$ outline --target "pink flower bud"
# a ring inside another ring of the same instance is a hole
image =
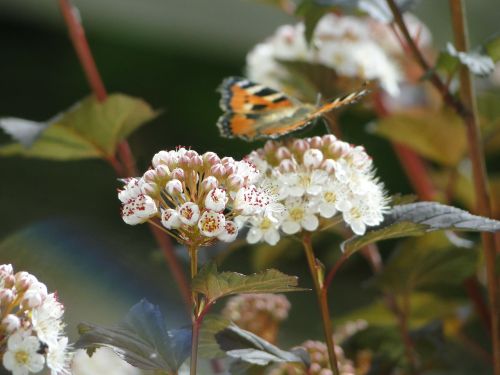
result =
[[[230,157],[223,157],[221,161],[221,163],[225,166],[229,165],[230,164],[234,164],[235,162],[234,158]]]
[[[235,164],[233,163],[226,163],[228,164],[224,164],[225,170],[226,170],[225,174],[228,175],[235,174],[237,170],[237,168]]]
[[[156,171],[151,169],[147,171],[146,171],[143,176],[143,179],[148,182],[152,182],[156,181],[157,177]]]
[[[271,154],[275,151],[276,147],[276,142],[270,140],[266,142],[263,148],[266,154]]]
[[[167,151],[163,151],[163,150],[154,155],[152,161],[152,163],[153,167],[157,167],[157,166],[162,164],[166,164],[166,162],[169,158],[169,154]]]
[[[155,195],[158,191],[158,187],[156,183],[152,182],[150,183],[145,183],[141,185],[141,192],[146,195]]]
[[[184,170],[180,168],[175,168],[171,173],[171,178],[183,181],[185,176]]]
[[[281,161],[279,165],[279,171],[283,173],[288,173],[297,171],[296,170],[296,164],[290,159],[285,159]]]
[[[170,195],[173,195],[177,193],[181,193],[183,190],[182,182],[177,179],[173,179],[168,182],[167,183],[165,187],[167,191]]]
[[[288,159],[291,157],[291,153],[289,149],[287,147],[281,146],[283,147],[280,147],[276,150],[275,155],[278,160]]]
[[[301,139],[296,139],[293,143],[293,149],[298,152],[301,153],[305,152],[308,148],[309,150],[309,145],[305,140]]]
[[[231,174],[227,179],[227,185],[230,190],[238,190],[242,187],[244,183],[244,179],[242,176],[235,174]]]
[[[8,276],[13,274],[13,268],[11,264],[4,264],[0,265],[0,277],[3,277]]]
[[[332,134],[327,134],[322,137],[322,141],[323,145],[328,146],[331,144],[332,144],[338,139]]]
[[[15,279],[14,275],[9,275],[2,278],[2,276],[0,276],[0,277],[3,281],[4,287],[6,288],[10,288],[14,287],[15,283]]]
[[[0,292],[0,304],[4,305],[8,305],[14,301],[15,297],[15,296],[14,292],[10,289],[1,289]]]
[[[36,277],[35,277],[27,272],[23,271],[16,273],[15,278],[15,286],[18,291],[24,291],[31,287],[32,283],[37,281]]]
[[[204,191],[208,191],[217,188],[217,187],[219,183],[217,179],[213,176],[207,176],[202,182],[202,188]]]
[[[198,151],[197,153],[195,150],[189,150],[187,151],[186,151],[185,155],[191,159],[198,157],[199,157]]]
[[[16,330],[20,327],[21,323],[20,319],[15,315],[11,314],[9,314],[2,320],[1,325],[5,330],[8,334]]]
[[[310,149],[306,151],[305,152],[303,156],[303,163],[306,167],[311,168],[318,168],[323,160],[323,153],[318,149]]]
[[[181,168],[189,168],[190,161],[191,159],[185,154],[181,156],[180,155],[179,162],[180,163],[178,163]]]
[[[41,293],[37,290],[33,289],[29,289],[24,295],[23,297],[22,304],[27,307],[30,308],[35,308],[40,306],[43,302],[43,297]]]
[[[342,157],[348,154],[350,149],[350,145],[348,143],[340,141],[336,141],[329,146],[329,151],[332,155],[333,157],[337,158]]]
[[[158,165],[155,169],[156,174],[161,178],[163,178],[169,176],[170,172],[169,168],[165,165]]]
[[[313,136],[315,137],[310,138],[309,143],[312,148],[318,148],[318,149],[322,148],[323,144],[323,140],[322,138],[318,136]]]
[[[224,176],[226,172],[226,168],[221,164],[215,164],[214,166],[213,164],[210,170],[210,174],[216,177],[216,178],[220,178]]]
[[[193,169],[199,169],[203,167],[203,160],[198,154],[190,159],[189,167]]]
[[[332,159],[325,159],[321,165],[321,168],[328,172],[330,174],[334,173],[335,171],[335,166],[336,162]]]
[[[207,153],[203,154],[202,158],[206,166],[207,165],[212,165],[219,164],[221,160],[217,154],[213,152],[205,152]]]

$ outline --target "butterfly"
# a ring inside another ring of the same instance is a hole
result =
[[[275,139],[296,131],[303,129],[313,124],[315,119],[336,108],[353,103],[366,94],[368,90],[364,89],[335,99],[319,106],[302,102],[295,98],[288,96],[283,93],[241,77],[227,77],[217,89],[221,94],[220,107],[225,113],[218,119],[217,126],[222,137],[229,138],[237,137],[249,141],[260,139]]]

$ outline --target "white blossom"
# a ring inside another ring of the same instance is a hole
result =
[[[44,368],[45,359],[43,355],[38,353],[41,345],[39,341],[35,336],[31,336],[28,331],[20,330],[10,336],[7,342],[7,350],[3,356],[3,364],[6,369],[12,372],[13,375],[26,375],[30,372],[35,373],[39,372]]]
[[[228,198],[224,189],[219,188],[215,188],[210,190],[207,195],[205,199],[205,206],[209,209],[215,211],[224,211]]]
[[[225,221],[224,230],[216,237],[220,240],[224,242],[232,242],[237,238],[238,234],[238,227],[235,222],[228,220]]]
[[[47,365],[51,371],[51,375],[69,375],[70,373],[69,369],[71,357],[68,353],[68,337],[62,337],[55,342],[51,343],[48,348],[47,357]]]
[[[258,216],[250,219],[250,228],[247,234],[246,238],[248,243],[253,244],[258,242],[263,241],[267,243],[272,246],[276,245],[280,239],[279,226],[280,228],[280,222],[275,220],[274,221],[268,216]]]
[[[161,222],[163,226],[167,229],[175,229],[180,227],[182,223],[179,213],[175,210],[170,208],[162,210],[161,217]]]
[[[198,227],[200,231],[204,236],[209,237],[216,237],[222,233],[225,229],[225,216],[222,214],[214,211],[206,210],[201,216],[198,223]]]
[[[309,231],[315,231],[319,225],[319,220],[315,214],[315,210],[303,200],[298,198],[288,198],[285,202],[285,206],[287,210],[287,214],[282,223],[282,230],[287,234],[295,234],[299,232],[303,229]]]
[[[182,223],[189,226],[192,226],[196,224],[200,216],[200,211],[198,205],[192,202],[186,202],[178,208],[179,218]]]

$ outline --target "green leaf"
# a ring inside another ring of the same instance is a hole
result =
[[[114,155],[118,144],[140,126],[154,118],[158,114],[143,100],[120,94],[111,94],[105,102],[101,103],[93,96],[87,97],[64,113],[44,123],[35,123],[28,120],[14,119],[4,119],[0,122],[1,127],[6,129],[6,122],[10,129],[9,134],[13,135],[15,140],[23,144],[10,144],[0,148],[0,156],[20,156],[41,158],[55,160],[70,160],[90,158],[108,158]],[[23,129],[32,128],[31,136],[21,136],[21,129],[12,129],[13,120],[16,126]]]
[[[192,287],[193,291],[204,294],[210,303],[222,297],[234,294],[249,293],[273,293],[299,291],[306,290],[297,287],[298,282],[298,278],[294,276],[289,276],[273,269],[250,275],[245,275],[233,272],[226,272],[218,273],[217,266],[214,262],[210,262],[203,267],[192,281]]]
[[[254,365],[265,366],[271,363],[279,363],[283,362],[302,363],[307,366],[309,361],[307,353],[302,349],[296,349],[293,351],[284,351],[256,335],[248,331],[242,329],[231,323],[229,326],[215,335],[215,337],[221,349],[225,351],[228,356]]]
[[[146,300],[142,300],[131,308],[121,323],[116,327],[108,328],[82,322],[79,326],[80,337],[74,347],[84,349],[91,352],[99,347],[107,347],[111,349],[119,356],[133,366],[146,370],[158,370],[176,372],[190,354],[191,342],[191,328],[167,331],[164,319],[158,307],[153,305]]]
[[[307,42],[311,43],[314,33],[317,24],[322,17],[324,15],[334,9],[336,9],[332,5],[328,3],[324,5],[319,2],[315,0],[303,0],[296,9],[296,15],[303,17],[305,28],[305,37]]]
[[[486,52],[491,58],[494,62],[498,62],[500,59],[500,35],[497,35],[493,37],[484,45],[484,48]]]
[[[371,129],[377,134],[392,141],[406,145],[425,157],[442,164],[446,166],[454,166],[465,156],[467,149],[467,143],[464,124],[461,119],[455,113],[450,110],[433,111],[429,110],[415,110],[413,111],[400,112],[384,118],[380,120]]]
[[[221,358],[225,356],[225,352],[221,350],[216,340],[215,341],[215,336],[218,332],[222,331],[228,327],[231,323],[231,321],[218,315],[207,315],[203,320],[199,338],[199,355],[204,358],[208,359],[217,358]]]
[[[409,328],[414,329],[421,327],[437,319],[444,319],[455,314],[457,309],[460,305],[460,301],[445,299],[431,293],[417,292],[410,295],[410,312],[408,320]],[[378,300],[369,305],[350,312],[336,319],[337,326],[361,319],[367,322],[369,326],[390,327],[395,327],[398,323],[397,318],[393,312],[389,310],[385,302]]]
[[[440,51],[437,59],[436,64],[434,69],[440,72],[446,73],[447,75],[452,76],[457,72],[460,65],[458,58],[457,58],[446,51]]]
[[[394,206],[385,217],[382,224],[369,230],[364,236],[354,236],[342,243],[341,248],[348,256],[367,245],[382,240],[410,236],[417,236],[429,232],[440,230],[449,230],[489,232],[495,232],[500,231],[500,222],[495,220],[473,215],[466,211],[453,207],[433,202],[420,202],[410,204]]]

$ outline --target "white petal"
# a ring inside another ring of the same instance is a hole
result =
[[[358,235],[362,235],[365,233],[366,229],[366,227],[364,223],[360,220],[353,220],[350,224],[350,226],[353,232]]]
[[[12,371],[17,365],[17,361],[15,360],[15,356],[14,352],[10,351],[6,351],[3,357],[3,366],[8,370]]]
[[[179,215],[177,211],[169,208],[170,209],[162,210],[161,221],[162,224],[165,228],[170,229],[179,228],[182,223],[180,219]]]
[[[183,223],[190,226],[195,225],[198,220],[200,215],[200,211],[198,205],[192,202],[187,202],[178,208],[179,217],[182,222]]]
[[[30,356],[29,361],[27,364],[27,366],[31,372],[35,373],[40,371],[44,368],[45,359],[42,355],[33,353],[30,353]]]
[[[232,242],[237,238],[238,234],[238,228],[236,224],[232,221],[226,221],[225,224],[225,228],[223,232],[222,233],[218,235],[218,239],[224,242]]]
[[[312,196],[318,195],[322,192],[323,188],[321,185],[312,185],[307,188],[307,193],[310,195],[314,195]]]
[[[323,202],[325,203],[321,203],[319,207],[319,212],[322,217],[326,218],[330,218],[334,216],[337,212],[337,210],[334,204]]]
[[[285,220],[282,224],[282,230],[287,234],[293,234],[298,233],[301,229],[301,228],[300,224],[294,221],[289,220]]]
[[[262,239],[263,234],[261,230],[258,228],[252,228],[248,231],[246,239],[249,244],[254,244],[258,242]]]
[[[200,231],[204,236],[211,237],[215,237],[222,233],[225,229],[225,217],[223,214],[212,211],[205,211],[202,215],[198,223],[198,227]]]
[[[317,229],[319,225],[319,221],[317,217],[314,215],[306,215],[302,221],[301,222],[302,227],[307,230],[309,231],[313,231]]]
[[[279,242],[280,238],[279,232],[275,229],[270,229],[266,231],[264,235],[264,239],[269,245],[273,246],[277,244]]]
[[[305,191],[305,190],[303,187],[299,186],[290,186],[292,187],[288,188],[288,195],[292,197],[301,197],[304,195]]]

